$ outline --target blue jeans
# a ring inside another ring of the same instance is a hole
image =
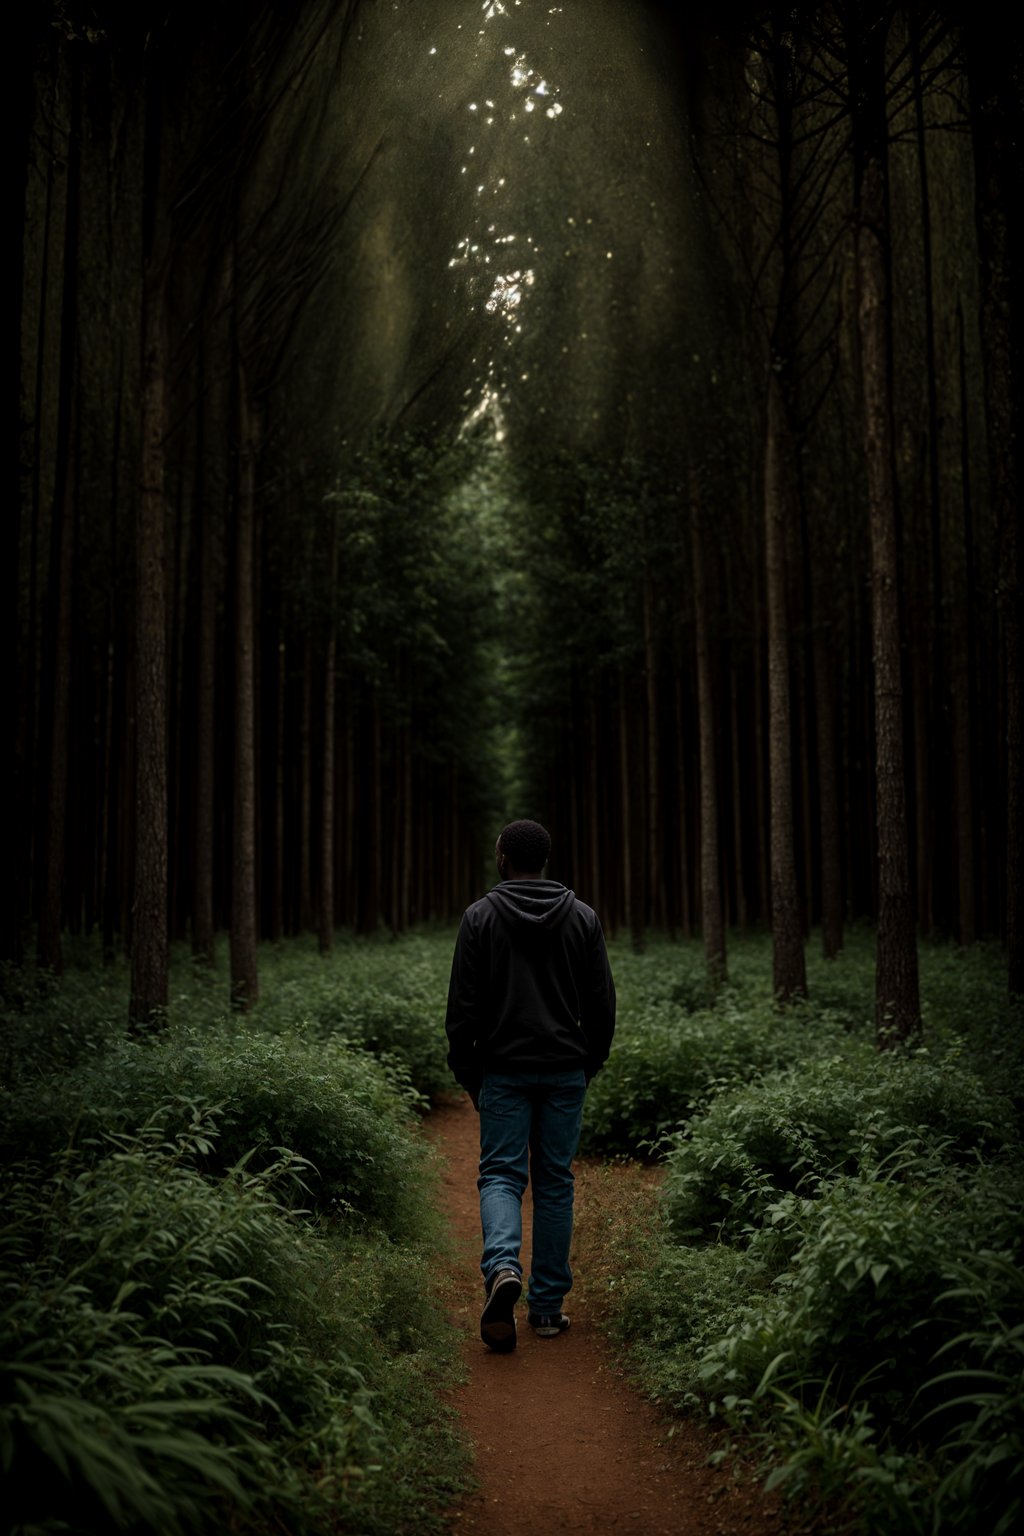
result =
[[[481,1268],[486,1284],[497,1270],[509,1266],[521,1274],[522,1198],[530,1178],[533,1198],[532,1267],[529,1282],[529,1311],[536,1316],[557,1314],[572,1283],[569,1255],[573,1218],[573,1161],[578,1145],[586,1087],[583,1069],[549,1072],[485,1073],[479,1096],[481,1147],[478,1184],[483,1238]]]

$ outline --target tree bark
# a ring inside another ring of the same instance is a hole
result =
[[[143,295],[142,426],[142,482],[139,494],[136,531],[136,647],[135,674],[136,759],[135,770],[135,866],[132,928],[130,1022],[135,1030],[158,1026],[165,1020],[168,997],[168,929],[167,896],[168,852],[166,620],[166,552],[164,470],[166,351],[163,277],[151,271],[146,273]]]
[[[786,592],[786,484],[783,466],[784,409],[780,384],[773,370],[769,376],[766,421],[764,485],[768,635],[771,924],[773,940],[773,991],[780,1004],[806,994],[805,952],[795,864],[790,702],[789,643]]]
[[[1024,405],[1024,310],[1020,298],[1024,261],[1024,184],[1019,151],[1022,112],[1013,57],[999,48],[999,32],[982,17],[965,28],[975,174],[975,213],[980,265],[980,322],[991,504],[998,548],[998,594],[1005,662],[1006,857],[1006,937],[1008,957],[1008,990],[1011,998],[1024,997],[1024,784],[1021,607],[1021,488],[1024,475]]]
[[[882,1046],[903,1041],[920,1029],[917,947],[910,886],[904,772],[895,492],[893,474],[888,327],[888,214],[885,172],[878,148],[881,136],[860,169],[856,235],[857,294],[872,569],[872,626],[874,677],[879,910],[877,928],[875,1014],[877,1039]]]
[[[657,651],[654,632],[654,600],[653,581],[649,565],[645,563],[643,595],[644,671],[645,680],[647,768],[647,883],[652,927],[661,928],[664,922],[665,893],[661,851],[663,839],[660,792],[661,769],[657,677]]]
[[[323,772],[321,827],[321,849],[320,903],[318,925],[318,947],[321,955],[328,955],[333,947],[335,912],[335,844],[336,680],[336,628],[334,595],[336,587],[339,537],[337,505],[332,502],[330,508],[328,571],[329,577],[328,603],[329,623],[325,649],[323,720],[324,724]]]
[[[312,670],[313,664],[311,635],[307,629],[304,643],[300,737],[300,803],[299,826],[299,927],[301,932],[309,932],[313,926],[313,911],[311,849],[312,761]]]
[[[39,964],[58,973],[62,970],[61,921],[67,814],[71,675],[71,633],[76,507],[72,469],[72,454],[76,422],[79,250],[81,183],[81,63],[78,44],[71,48],[71,71],[63,278],[61,308],[56,459],[51,529],[50,590],[53,606],[50,674],[51,678],[48,794],[45,829],[43,883],[37,943]]]
[[[192,947],[194,957],[212,967],[215,959],[214,885],[215,827],[214,821],[215,771],[216,639],[216,593],[215,524],[211,509],[207,506],[200,520],[200,556],[197,673],[196,766],[196,800],[194,821]]]
[[[688,796],[688,776],[686,768],[686,736],[684,712],[683,681],[681,671],[676,671],[674,693],[677,756],[678,796],[678,865],[680,886],[679,897],[679,919],[683,937],[689,939],[692,935],[692,922],[690,892],[690,854],[687,818]]]
[[[732,767],[732,795],[733,865],[736,900],[736,922],[741,930],[746,930],[748,923],[748,916],[745,881],[743,824],[742,774],[739,721],[739,679],[735,656],[733,652],[730,656],[729,675],[730,705],[730,751]]]
[[[254,495],[256,436],[248,394],[249,386],[244,366],[239,359],[236,373],[237,467],[235,562],[235,629],[234,658],[235,700],[234,785],[230,944],[231,1004],[236,1011],[250,1010],[258,999],[257,937],[255,755],[254,580]]]
[[[825,958],[834,959],[843,948],[843,915],[839,804],[833,661],[827,634],[822,624],[816,621],[812,643],[819,782],[819,815],[822,947]]]
[[[708,624],[708,605],[700,505],[695,473],[690,472],[690,514],[695,618],[700,754],[701,878],[701,919],[706,969],[710,990],[717,992],[726,978],[726,938],[723,917],[718,817],[714,711]]]
[[[961,407],[960,418],[963,502],[962,548],[947,565],[960,571],[950,598],[952,652],[950,674],[952,697],[953,751],[958,909],[958,937],[961,945],[972,945],[976,935],[974,810],[972,748],[973,744],[971,682],[971,613],[974,597],[972,546],[972,506],[969,467],[969,434],[962,309],[958,302],[959,360]]]

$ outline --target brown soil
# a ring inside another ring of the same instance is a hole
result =
[[[455,1241],[458,1270],[453,1320],[461,1331],[466,1381],[450,1395],[474,1449],[479,1488],[451,1513],[455,1536],[598,1536],[776,1536],[782,1529],[778,1506],[750,1477],[738,1478],[731,1464],[711,1468],[706,1461],[716,1443],[699,1424],[665,1420],[654,1405],[631,1387],[597,1323],[602,1307],[597,1288],[585,1282],[578,1243],[574,1250],[575,1286],[565,1305],[573,1321],[568,1332],[552,1340],[538,1340],[527,1325],[524,1305],[519,1308],[519,1346],[513,1354],[495,1355],[484,1347],[478,1333],[482,1291],[479,1273],[480,1226],[477,1198],[478,1120],[467,1098],[435,1109],[427,1123],[427,1133],[443,1156],[443,1199]],[[577,1227],[585,1226],[588,1188],[598,1197],[598,1182],[651,1179],[649,1172],[607,1165],[577,1166]],[[529,1273],[529,1193],[524,1206],[524,1272]]]

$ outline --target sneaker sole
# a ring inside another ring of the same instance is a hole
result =
[[[559,1325],[541,1326],[531,1324],[535,1335],[540,1338],[551,1338],[559,1336],[567,1331],[570,1325],[568,1320],[563,1324]]]
[[[517,1279],[509,1278],[496,1285],[488,1299],[481,1315],[480,1332],[483,1342],[496,1352],[509,1352],[515,1348],[517,1340],[514,1308],[522,1292],[521,1282]]]

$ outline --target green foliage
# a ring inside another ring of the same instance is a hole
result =
[[[219,1181],[203,1178],[192,1164],[216,1133],[201,1117],[190,1131],[169,1142],[155,1124],[112,1138],[88,1162],[70,1150],[50,1169],[15,1163],[4,1174],[3,1197],[9,1220],[2,1234],[4,1409],[0,1425],[0,1458],[19,1469],[16,1525],[73,1518],[75,1530],[146,1527],[163,1531],[222,1529],[224,1500],[248,1528],[277,1517],[305,1530],[378,1465],[384,1448],[370,1387],[312,1301],[309,1289],[325,1259],[322,1242],[294,1223],[290,1195],[303,1164],[287,1153],[259,1175],[239,1166]],[[310,1335],[319,1333],[322,1352],[310,1349]]]
[[[769,1477],[820,1529],[932,1536],[967,1529],[1006,1532],[1019,1525],[1024,1467],[1022,1440],[1021,1212],[1024,1178],[1014,1064],[1021,1048],[1007,1019],[1000,972],[988,951],[922,950],[927,1049],[878,1054],[871,1040],[870,958],[857,935],[839,965],[811,971],[811,1001],[780,1015],[752,982],[750,944],[737,944],[725,995],[710,1007],[686,958],[670,968],[667,947],[615,961],[623,1006],[622,1030],[602,1097],[592,1092],[593,1139],[651,1144],[667,1155],[661,1219],[636,1272],[616,1280],[614,1328],[628,1343],[648,1389],[676,1409],[704,1408],[763,1449]]]
[[[876,1052],[864,1044],[843,1056],[816,1060],[719,1095],[703,1115],[673,1141],[665,1196],[673,1227],[679,1235],[718,1232],[733,1241],[741,1238],[751,1222],[763,1221],[767,1207],[784,1191],[815,1191],[824,1181],[868,1167],[920,1174],[922,1158],[961,1161],[976,1152],[994,1154],[1014,1136],[1010,1106],[989,1094],[954,1054],[944,1059]]]
[[[217,1132],[193,1143],[198,1166],[210,1174],[221,1174],[244,1157],[255,1171],[274,1165],[284,1148],[306,1162],[302,1199],[322,1211],[333,1211],[380,1226],[393,1238],[422,1235],[422,1154],[404,1129],[408,1101],[396,1072],[336,1042],[253,1036],[224,1041],[218,1051],[187,1031],[173,1031],[164,1038],[122,1041],[60,1077],[38,1079],[20,1091],[6,1094],[0,1118],[0,1139],[10,1150],[21,1148],[37,1156],[56,1155],[69,1141],[98,1156],[106,1135],[150,1123],[169,1139],[188,1133],[200,1118]]]
[[[268,957],[269,989],[263,1012],[243,1020],[223,1017],[210,977],[179,955],[173,970],[170,1026],[163,1036],[128,1040],[108,1020],[123,1017],[124,967],[103,968],[72,945],[70,973],[61,984],[26,973],[3,997],[6,1054],[0,1112],[4,1225],[0,1238],[0,1465],[18,1467],[19,1504],[5,1512],[17,1532],[287,1530],[296,1536],[338,1528],[385,1536],[407,1530],[434,1531],[465,1478],[466,1455],[436,1394],[454,1370],[454,1334],[443,1321],[433,1276],[439,1234],[432,1206],[432,1157],[413,1130],[424,1097],[409,1079],[411,1059],[430,1071],[430,1021],[440,1040],[450,936],[442,944],[410,944],[408,973],[392,974],[395,946],[353,944],[345,960],[326,964],[300,944]],[[377,1058],[353,1040],[357,1034],[382,1049]]]
[[[447,1043],[442,1024],[451,957],[449,936],[442,941],[412,934],[402,939],[398,949],[382,949],[378,944],[341,939],[336,957],[328,964],[299,945],[285,946],[264,965],[261,980],[263,994],[258,1013],[260,1029],[288,1034],[299,1022],[307,1033],[326,1038],[341,1038],[405,1070],[414,1089],[423,1101],[452,1087],[452,1077],[446,1063]]]

